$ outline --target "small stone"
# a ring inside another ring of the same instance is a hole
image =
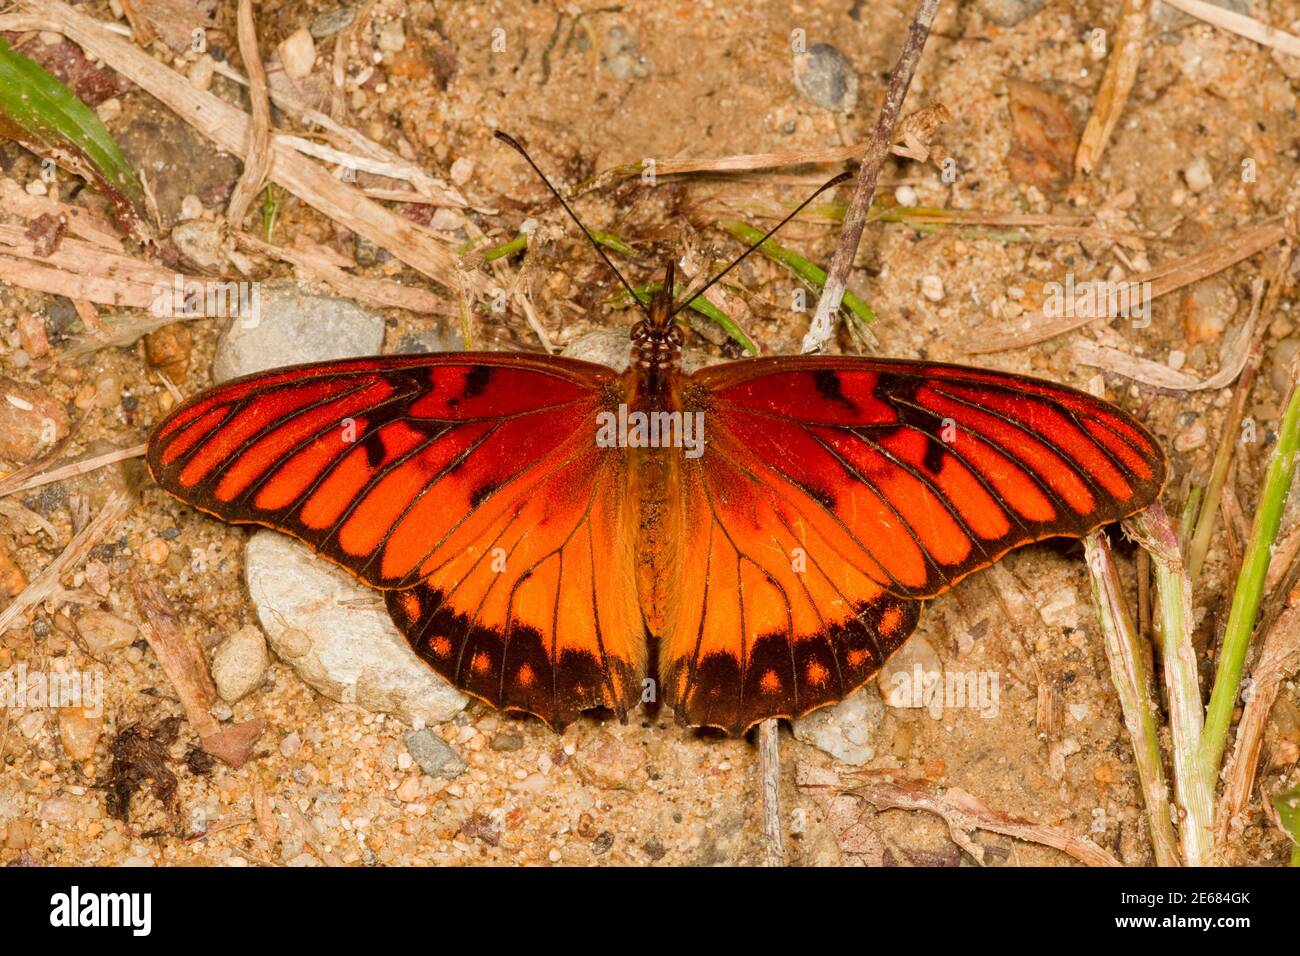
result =
[[[468,183],[473,174],[475,166],[474,161],[467,157],[459,157],[453,163],[450,169],[449,174],[452,181],[458,185],[464,185]]]
[[[467,699],[416,656],[383,607],[374,607],[374,592],[359,585],[345,573],[313,555],[297,542],[271,531],[259,531],[245,546],[245,579],[262,628],[275,652],[309,685],[331,699],[360,706],[371,711],[393,714],[410,724],[432,724],[449,720],[465,706]]]
[[[502,733],[494,736],[490,744],[490,749],[499,752],[512,752],[520,750],[523,745],[523,739],[521,735],[510,733]]]
[[[941,278],[936,275],[928,275],[922,278],[920,286],[923,296],[933,302],[939,302],[943,300],[945,293],[944,287]]]
[[[1211,277],[1186,290],[1179,306],[1179,313],[1185,337],[1189,345],[1214,341],[1220,338],[1233,319],[1239,304],[1237,295],[1227,282],[1217,277]]]
[[[467,768],[466,762],[440,737],[429,728],[408,732],[404,738],[408,752],[424,772],[430,776],[451,780],[461,775]]]
[[[279,749],[282,756],[291,759],[297,755],[301,748],[302,744],[300,735],[295,731],[286,735],[281,741]]]
[[[44,732],[45,724],[45,714],[38,710],[32,710],[22,716],[16,723],[17,728],[24,738],[34,740]]]
[[[417,774],[407,777],[399,786],[396,791],[396,795],[398,799],[405,803],[411,803],[420,797],[420,778]]]
[[[333,35],[350,26],[355,21],[356,13],[355,7],[342,7],[316,16],[309,24],[309,30],[315,39],[323,39]]]
[[[171,233],[172,241],[181,255],[203,273],[217,275],[224,273],[227,269],[230,261],[221,232],[221,227],[216,221],[199,219],[203,212],[200,204],[196,213],[174,227]],[[186,216],[187,211],[182,207],[182,215]]]
[[[873,759],[876,753],[875,741],[883,723],[885,710],[878,689],[873,685],[862,688],[837,704],[819,709],[794,721],[793,728],[795,738],[828,753],[840,762],[854,766],[860,766]]]
[[[213,379],[219,382],[241,375],[285,365],[378,354],[383,346],[384,317],[347,300],[307,293],[292,282],[263,283],[256,299],[250,299],[250,314],[233,317],[219,340],[213,366]]]
[[[152,538],[141,547],[141,555],[152,564],[163,564],[170,555],[170,549],[166,541],[160,538]]]
[[[32,388],[5,378],[0,378],[0,458],[19,463],[25,463],[43,456],[68,434],[70,422],[66,408],[45,389]]]
[[[886,663],[877,681],[881,697],[889,707],[901,709],[928,708],[932,717],[942,717],[943,702],[940,694],[936,700],[932,691],[942,684],[943,667],[938,655],[928,640],[918,635],[910,638]]]
[[[1208,436],[1205,424],[1198,420],[1176,436],[1173,443],[1175,450],[1182,452],[1192,451],[1205,445]]]
[[[98,105],[95,109],[96,114],[102,123],[106,125],[110,124],[122,114],[122,102],[116,97],[111,97]]]
[[[1048,593],[1039,605],[1039,612],[1044,622],[1050,626],[1062,628],[1073,628],[1079,625],[1079,606],[1076,592],[1073,587],[1063,586]]]
[[[976,5],[978,10],[985,18],[1002,27],[1014,26],[1036,13],[1045,5],[1046,0],[980,0]]]
[[[1183,174],[1189,189],[1194,193],[1201,193],[1213,185],[1213,175],[1208,163],[1203,157],[1197,157],[1184,169]]]
[[[607,731],[598,734],[594,741],[581,752],[575,761],[575,766],[582,779],[588,783],[605,789],[628,790],[637,790],[644,784],[646,756],[640,748],[628,744]]]
[[[602,50],[606,66],[612,75],[621,80],[628,81],[646,77],[654,70],[654,64],[639,49],[634,35],[625,26],[615,25],[606,34]]]
[[[1197,22],[1195,18],[1159,0],[1155,0],[1151,5],[1150,16],[1153,22],[1164,29],[1181,28]],[[1251,6],[1253,0],[1208,0],[1214,5],[1229,11],[1248,16],[1252,15]]]
[[[42,802],[38,808],[37,819],[62,827],[74,827],[80,816],[80,808],[76,802],[66,797],[55,797]]]
[[[100,659],[110,652],[130,645],[136,640],[138,633],[135,625],[123,620],[108,612],[93,608],[82,612],[75,622],[76,629],[92,656]]]
[[[20,567],[4,552],[0,550],[0,598],[11,598],[16,596],[27,587],[28,579]]]
[[[851,111],[856,102],[858,91],[858,79],[852,65],[836,47],[827,43],[815,43],[804,52],[795,54],[793,65],[794,84],[799,93],[808,101],[822,108],[833,112],[844,113]]]
[[[377,46],[383,53],[398,53],[406,46],[406,38],[403,21],[399,19],[389,21],[382,26],[377,37]]]
[[[264,682],[266,670],[270,663],[265,640],[260,630],[255,626],[247,625],[227,637],[217,648],[212,657],[211,670],[213,680],[220,697],[228,703],[233,703],[245,697]]]
[[[181,200],[179,214],[180,219],[187,221],[200,219],[204,211],[202,200],[197,196],[191,193],[183,196]],[[179,239],[184,242],[184,233]],[[173,236],[173,242],[177,241],[178,237]]]
[[[299,28],[282,42],[278,48],[281,62],[285,73],[290,79],[299,80],[305,78],[311,73],[316,57],[314,40],[309,29]]]
[[[1187,356],[1185,351],[1174,349],[1169,352],[1166,362],[1167,366],[1171,369],[1177,371],[1182,369],[1186,362]]]
[[[914,188],[909,185],[901,185],[895,191],[895,199],[898,205],[905,207],[913,207],[917,205],[918,201],[918,196]]]
[[[83,761],[91,758],[94,754],[103,730],[103,714],[89,715],[86,708],[61,708],[59,715],[59,733],[64,752],[74,761]]]

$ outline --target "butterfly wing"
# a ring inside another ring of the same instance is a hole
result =
[[[1051,536],[1076,536],[1140,510],[1157,497],[1164,481],[1164,459],[1153,437],[1130,416],[1105,402],[1066,387],[1015,375],[932,363],[831,357],[759,359],[706,368],[686,381],[683,407],[704,412],[707,447],[701,458],[682,461],[679,493],[685,517],[672,605],[666,617],[659,659],[665,699],[686,720],[738,732],[767,717],[799,715],[842,698],[874,675],[915,626],[919,600],[933,596],[1017,546]]]
[[[599,365],[556,358],[466,353],[329,362],[271,371],[222,384],[183,404],[158,426],[149,443],[147,459],[156,481],[175,496],[227,521],[258,524],[289,533],[370,585],[384,590],[391,614],[416,652],[451,682],[496,706],[534,714],[559,727],[585,709],[604,705],[622,714],[639,700],[645,650],[632,561],[632,517],[624,499],[626,459],[622,449],[597,447],[593,439],[595,416],[613,400],[614,373]]]

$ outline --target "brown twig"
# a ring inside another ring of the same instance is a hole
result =
[[[238,230],[251,204],[263,187],[271,166],[271,121],[266,75],[259,51],[257,34],[253,16],[251,0],[239,0],[237,16],[237,35],[240,54],[247,72],[251,112],[247,149],[244,155],[244,167],[231,196],[227,210],[227,220],[232,228]]]
[[[118,449],[32,475],[16,474],[0,480],[0,498],[62,480],[84,474],[123,460],[141,456],[145,453],[146,445],[141,444],[122,449]]]
[[[847,280],[861,239],[881,168],[889,152],[900,111],[939,7],[939,0],[920,0],[889,84],[874,131],[864,153],[854,193],[849,205],[816,312],[800,348],[804,354],[821,351],[834,332],[833,316],[837,315],[846,289]]]
[[[1272,27],[1246,15],[1200,0],[1163,0],[1171,7],[1216,26],[1293,56],[1300,57],[1300,37]]]
[[[1097,96],[1092,113],[1081,136],[1075,159],[1076,171],[1089,176],[1100,161],[1113,130],[1123,110],[1135,80],[1141,58],[1149,4],[1148,0],[1124,0],[1111,54]]]
[[[955,787],[939,792],[917,785],[902,785],[885,782],[868,782],[847,791],[871,803],[877,810],[898,809],[926,811],[940,816],[948,826],[955,842],[982,863],[984,851],[968,837],[971,831],[981,829],[1055,848],[1090,866],[1121,867],[1120,861],[1088,839],[1073,836],[1059,829],[1033,823],[988,807],[967,791]]]

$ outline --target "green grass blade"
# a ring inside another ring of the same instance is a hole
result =
[[[96,114],[59,81],[40,66],[15,51],[0,38],[0,133],[39,155],[92,182],[110,198],[119,224],[135,239],[142,241],[153,237],[145,190]]]

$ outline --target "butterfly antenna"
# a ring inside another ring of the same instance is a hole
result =
[[[521,144],[508,134],[498,130],[493,135],[519,153],[547,187],[551,193],[581,230],[610,269],[618,278],[634,302],[649,319],[650,312],[634,291],[632,287],[610,259],[603,248],[569,206],[563,197],[529,155]]]
[[[719,281],[780,229],[794,218],[818,196],[827,190],[848,180],[852,174],[846,171],[828,181],[821,186],[783,219],[774,226],[757,242],[752,245],[743,253],[701,287],[686,298],[669,313],[669,319],[687,307],[701,295]]]

